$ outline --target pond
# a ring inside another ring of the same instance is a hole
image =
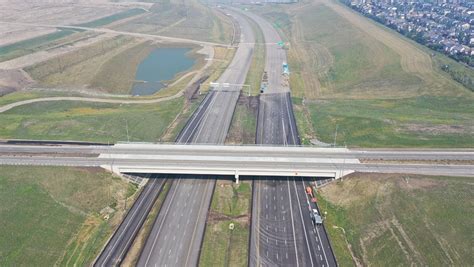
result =
[[[176,74],[190,69],[195,63],[195,59],[191,58],[186,54],[192,49],[188,48],[157,48],[150,53],[139,65],[135,77],[136,82],[134,83],[131,94],[136,96],[151,95],[166,87],[165,81],[168,81],[174,78]]]

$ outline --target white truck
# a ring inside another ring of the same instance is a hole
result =
[[[320,225],[324,222],[323,221],[317,210],[318,209],[312,209],[311,212],[311,217],[314,223],[314,224],[319,225]]]

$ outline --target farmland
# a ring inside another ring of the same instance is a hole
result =
[[[99,169],[90,169],[55,167],[30,167],[0,166],[0,197],[2,204],[0,211],[0,222],[2,226],[0,230],[0,265],[7,266],[31,265],[40,266],[65,265],[88,265],[94,258],[105,242],[108,236],[117,224],[123,211],[123,202],[135,192],[135,188],[118,178]],[[98,213],[107,206],[113,207],[117,212],[112,213],[111,219],[106,220]]]
[[[472,245],[471,232],[474,222],[470,215],[473,211],[472,195],[474,188],[469,178],[424,176],[391,174],[377,174],[355,173],[340,181],[320,189],[320,207],[328,212],[326,224],[339,264],[345,266],[353,266],[357,264],[378,266],[379,265],[402,266],[413,265],[463,265],[468,262],[472,262]]]

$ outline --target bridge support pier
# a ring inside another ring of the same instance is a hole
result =
[[[238,171],[235,171],[235,180],[236,184],[239,184],[239,176]]]

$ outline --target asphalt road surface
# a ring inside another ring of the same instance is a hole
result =
[[[164,180],[162,179],[151,179],[143,189],[131,208],[126,215],[122,222],[109,241],[95,262],[93,266],[115,266],[120,264],[126,255],[126,253],[132,244],[152,207],[157,197],[163,188]]]
[[[307,198],[304,181],[293,178],[282,179],[269,177],[269,180],[258,180],[254,182],[250,253],[249,262],[251,266],[336,266],[336,262],[325,231],[323,227],[313,225],[310,216],[311,207]],[[268,74],[269,83],[267,91],[260,96],[256,143],[261,144],[300,145],[300,142],[292,107],[289,86],[283,73],[282,63],[287,62],[286,51],[276,45],[281,39],[270,23],[260,17],[250,13],[245,13],[259,25],[264,35],[266,46],[266,62],[265,69]]]
[[[138,262],[138,266],[196,266],[198,262],[200,249],[204,232],[207,215],[210,204],[215,183],[214,179],[204,178],[202,179],[179,179],[173,183],[164,205],[165,209],[161,210],[155,222]],[[229,12],[240,26],[240,42],[232,62],[216,82],[220,84],[208,94],[196,112],[192,115],[187,124],[177,139],[177,143],[191,143],[224,144],[240,92],[250,66],[255,39],[252,30],[245,18],[229,10]],[[224,85],[226,82],[229,86]]]
[[[141,159],[117,158],[113,159],[105,158],[81,157],[55,156],[6,156],[0,155],[0,165],[20,165],[43,166],[65,166],[88,167],[96,167],[116,165],[139,169],[151,169],[161,165],[169,168],[223,170],[257,170],[265,169],[277,171],[287,171],[296,169],[307,170],[309,164],[304,162],[297,163],[293,162],[280,162],[276,163],[271,161],[258,162],[252,161],[213,161],[205,158],[199,161],[185,162],[178,160],[167,161],[163,159]],[[408,173],[430,175],[438,175],[455,176],[474,177],[474,165],[417,164],[397,163],[347,163],[321,162],[312,164],[309,167],[318,169],[353,170],[360,172],[399,173]],[[205,174],[206,171],[196,173]]]
[[[397,149],[393,148],[389,149],[359,149],[355,150],[324,148],[300,147],[264,146],[247,146],[199,145],[193,145],[147,144],[143,143],[135,144],[120,144],[112,146],[82,145],[21,145],[5,144],[0,143],[0,153],[3,155],[20,155],[24,154],[39,155],[74,155],[87,157],[96,156],[100,154],[109,156],[118,155],[155,155],[178,156],[203,156],[226,157],[230,156],[239,157],[274,157],[297,158],[315,158],[322,157],[330,159],[335,158],[378,160],[394,160],[407,161],[411,160],[420,161],[474,161],[474,149]],[[261,130],[259,138],[263,138]]]

